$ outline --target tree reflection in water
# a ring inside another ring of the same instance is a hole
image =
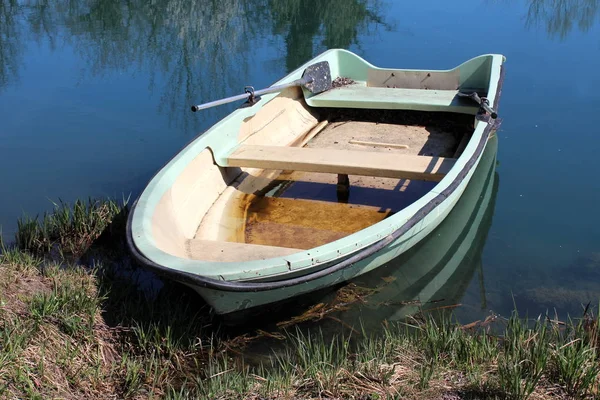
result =
[[[331,0],[327,1],[315,0],[269,0],[269,7],[272,18],[273,34],[282,36],[285,40],[286,50],[285,66],[288,71],[296,68],[315,54],[315,39],[320,38],[319,50],[330,48],[348,48],[352,45],[359,45],[359,35],[363,34],[372,26],[389,26],[380,15],[384,7],[381,1],[375,0],[371,1],[357,0],[353,1],[341,0]]]
[[[380,27],[391,28],[383,16],[389,5],[382,0],[208,0],[198,2],[179,0],[55,0],[0,0],[0,89],[18,80],[24,51],[31,42],[47,43],[50,49],[71,46],[86,65],[82,72],[81,80],[118,72],[135,74],[147,77],[149,94],[160,93],[159,110],[184,131],[195,132],[196,128],[187,125],[198,120],[188,117],[187,105],[238,93],[249,81],[255,59],[254,53],[264,38],[280,38],[285,45],[284,53],[273,65],[278,76],[293,69],[327,48],[360,46],[360,38]],[[566,37],[576,26],[584,32],[591,28],[598,16],[598,0],[527,0],[526,26],[544,25],[550,36]],[[212,110],[206,110],[203,119],[211,116]]]
[[[286,39],[285,71],[294,68],[314,56],[313,42],[317,36],[324,35],[319,51],[329,47],[347,47],[358,43],[360,34],[366,31],[371,24],[380,24],[383,20],[379,16],[380,0],[337,0],[324,2],[315,0],[214,0],[198,2],[179,0],[132,0],[125,2],[118,0],[41,0],[19,3],[15,0],[0,0],[0,87],[17,79],[17,72],[22,61],[19,52],[29,42],[48,43],[51,49],[63,45],[71,46],[86,65],[81,80],[117,71],[121,72],[147,75],[149,91],[153,93],[158,85],[160,94],[159,109],[187,131],[190,120],[187,115],[187,105],[200,101],[206,101],[240,92],[245,84],[254,58],[253,53],[259,40],[274,33]],[[19,30],[22,21],[23,33]]]
[[[561,39],[565,39],[575,26],[583,32],[586,32],[592,27],[599,15],[600,3],[596,0],[529,0],[528,12],[526,18],[526,27],[534,27],[540,25],[544,25],[550,37],[554,37],[558,36]]]
[[[20,38],[21,36],[21,28],[16,17],[18,10],[17,0],[0,0],[0,90],[8,84],[17,80],[21,54]]]

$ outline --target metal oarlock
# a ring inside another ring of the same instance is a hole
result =
[[[489,100],[485,97],[481,97],[476,93],[478,92],[467,93],[459,92],[458,95],[460,97],[466,97],[470,98],[479,104],[482,109],[489,113],[492,119],[496,119],[498,116],[497,112],[489,105]]]

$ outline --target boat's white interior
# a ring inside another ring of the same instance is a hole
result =
[[[156,245],[164,251],[179,257],[215,261],[239,261],[282,256],[327,243],[363,229],[384,219],[415,201],[428,191],[449,171],[472,131],[473,116],[459,115],[460,121],[448,131],[444,125],[410,121],[394,120],[349,117],[345,119],[343,110],[337,114],[333,110],[308,107],[300,88],[292,88],[284,91],[241,124],[238,134],[238,146],[229,150],[225,158],[216,160],[211,149],[205,149],[195,157],[159,202],[152,219],[153,235]],[[332,91],[323,95],[324,106],[328,96],[339,96],[338,92]]]

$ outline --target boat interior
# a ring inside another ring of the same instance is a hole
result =
[[[468,143],[474,129],[478,104],[456,96],[458,89],[457,78],[445,80],[426,72],[410,77],[410,82],[394,82],[400,77],[388,72],[361,82],[337,78],[332,90],[310,97],[299,86],[284,90],[236,127],[234,146],[209,146],[195,156],[162,197],[152,217],[153,236],[158,247],[170,254],[189,259],[225,262],[236,262],[280,257],[332,242],[388,218],[416,201],[433,188],[449,171]]]

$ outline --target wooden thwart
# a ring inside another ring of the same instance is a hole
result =
[[[265,259],[285,256],[299,252],[302,249],[263,245],[207,240],[191,239],[186,241],[186,253],[189,258],[207,261],[226,262],[237,262],[261,259]]]
[[[221,166],[284,170],[290,170],[310,172],[342,174],[433,181],[439,181],[451,170],[456,160],[447,158],[412,155],[403,155],[396,153],[390,153],[332,149],[326,148],[305,148],[274,146],[240,145],[227,158],[226,165]]]

